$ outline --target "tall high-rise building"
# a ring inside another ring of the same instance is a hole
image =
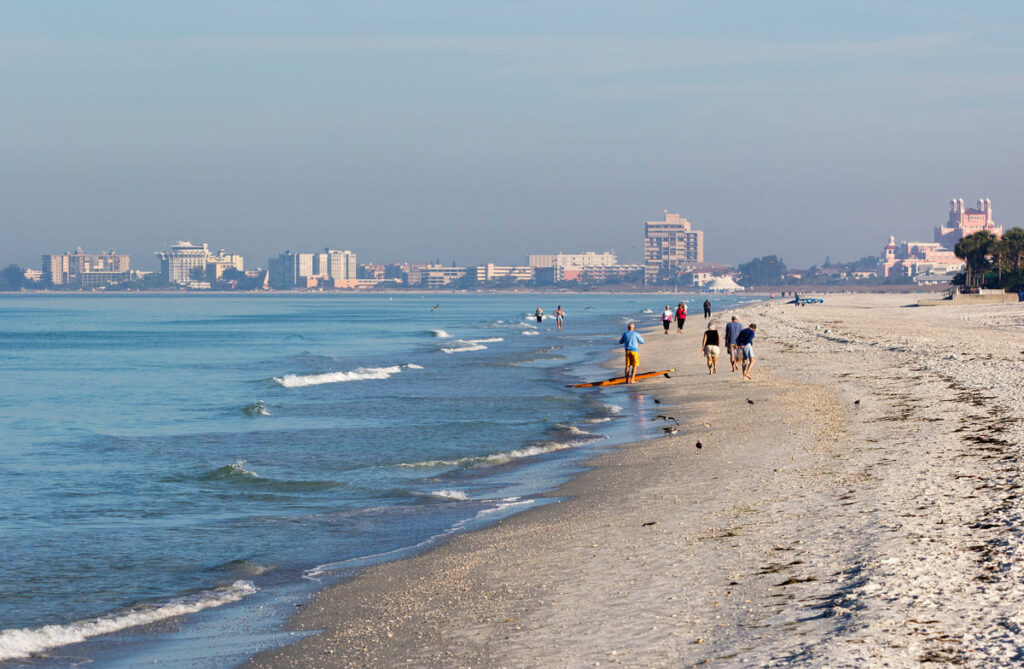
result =
[[[327,266],[328,270],[326,276],[333,279],[340,280],[355,280],[357,276],[356,254],[347,250],[342,251],[325,248],[323,255],[326,255]]]
[[[197,245],[187,241],[179,241],[167,251],[157,253],[161,263],[161,272],[165,281],[171,284],[184,285],[205,280],[206,266],[210,254],[207,244]]]
[[[548,268],[577,269],[581,270],[596,267],[607,267],[617,265],[616,255],[612,252],[606,252],[598,253],[589,251],[581,253],[530,254],[527,258],[527,262],[530,267],[537,268]]]
[[[673,277],[688,266],[703,263],[703,231],[693,230],[690,222],[678,214],[666,212],[664,221],[648,221],[645,225],[644,248],[645,269],[644,274],[645,281],[652,282],[662,278]]]

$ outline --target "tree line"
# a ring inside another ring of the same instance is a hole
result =
[[[963,237],[954,248],[955,256],[965,261],[965,270],[954,278],[953,283],[972,290],[980,288],[998,288],[1021,292],[1024,288],[1024,231],[1017,226],[1006,231],[1001,238],[988,231],[982,231]]]

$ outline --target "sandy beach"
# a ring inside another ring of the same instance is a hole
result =
[[[754,380],[746,383],[722,359],[716,376],[709,376],[698,348],[704,319],[692,315],[684,335],[647,333],[641,369],[678,368],[673,377],[636,385],[632,414],[657,405],[682,423],[678,434],[630,445],[595,459],[590,469],[550,496],[561,500],[515,516],[487,529],[461,536],[419,557],[373,567],[344,584],[320,592],[292,620],[294,630],[317,631],[290,646],[262,653],[249,662],[250,667],[434,666],[456,667],[623,666],[763,666],[906,667],[929,663],[995,667],[1024,661],[1024,585],[1019,463],[1024,306],[909,307],[917,298],[903,295],[829,296],[823,306],[762,303],[738,312],[743,323],[758,323]],[[713,319],[724,330],[726,314]]]

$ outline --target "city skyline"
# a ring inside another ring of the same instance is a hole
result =
[[[731,264],[775,252],[795,266],[808,266],[840,248],[853,257],[877,252],[877,239],[912,236],[935,219],[933,204],[953,193],[980,193],[1000,202],[1000,219],[1010,226],[1024,217],[1024,203],[1015,201],[1024,137],[1017,122],[1024,100],[1024,6],[1007,1],[966,8],[959,3],[863,2],[790,2],[768,6],[654,2],[627,7],[605,2],[481,6],[466,2],[354,7],[329,3],[218,5],[138,2],[11,6],[0,29],[0,83],[12,101],[0,114],[5,126],[0,182],[2,246],[11,261],[29,265],[44,248],[111,246],[136,256],[179,239],[204,239],[252,257],[269,257],[281,249],[357,245],[363,257],[512,262],[533,250],[612,249],[625,261],[641,261],[632,230],[664,209],[679,212],[708,234],[707,258]]]

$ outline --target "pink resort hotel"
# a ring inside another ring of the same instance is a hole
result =
[[[960,271],[964,263],[954,255],[953,249],[958,241],[964,237],[985,229],[999,237],[1004,231],[993,222],[991,199],[980,199],[976,208],[966,208],[963,199],[953,199],[950,203],[949,219],[946,225],[934,228],[934,242],[903,241],[898,245],[892,235],[880,256],[879,275],[884,277],[897,276],[913,277],[928,274],[948,274]]]

